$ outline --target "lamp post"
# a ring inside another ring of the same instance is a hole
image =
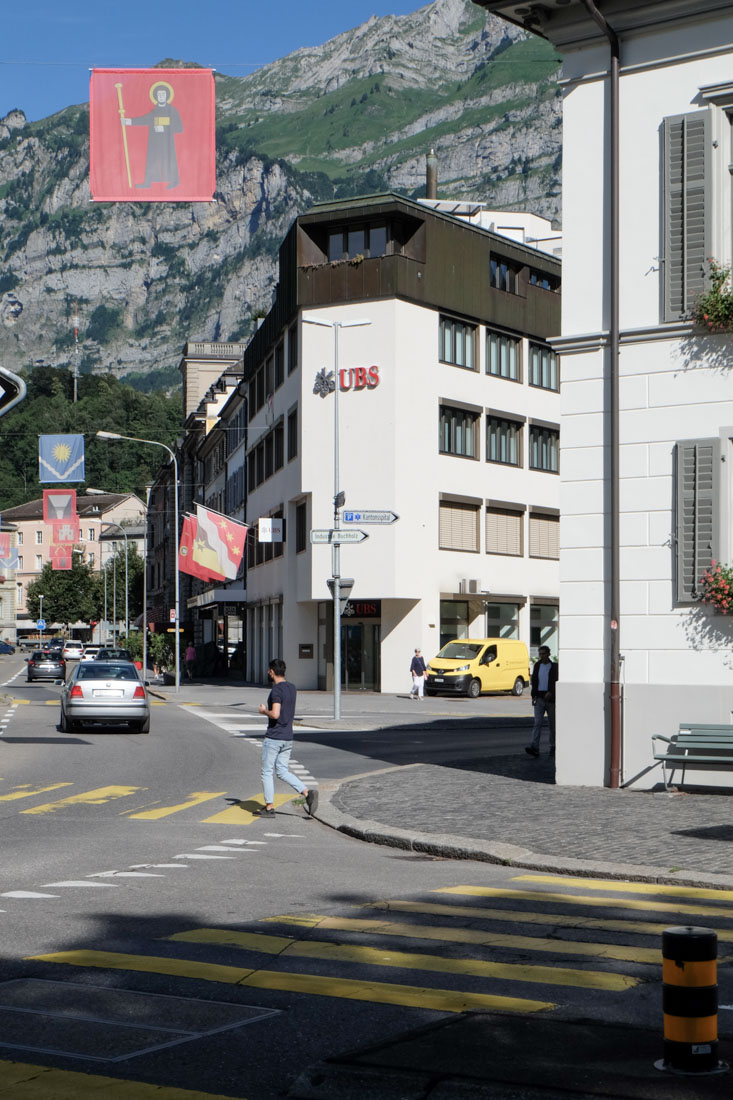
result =
[[[175,692],[179,692],[180,688],[180,614],[179,537],[178,502],[179,483],[177,458],[173,450],[166,445],[153,440],[124,436],[116,433],[99,430],[95,436],[101,439],[131,441],[161,447],[168,453],[173,463],[174,471],[174,548],[175,560],[174,564],[175,644]]]
[[[125,540],[125,631],[126,639],[129,632],[129,591],[128,568],[128,562],[129,542],[127,533],[121,525],[113,521],[105,521],[102,525],[102,529],[114,527],[118,529],[122,534]],[[116,577],[116,542],[112,544],[115,548],[115,579]],[[115,622],[116,620],[116,601],[115,603]]]
[[[370,320],[355,320],[337,321],[324,318],[303,318],[304,323],[333,329],[334,337],[334,501],[334,531],[338,532],[340,525],[339,509],[344,505],[344,497],[339,487],[340,482],[339,459],[339,399],[340,381],[339,358],[339,333],[342,328],[363,327],[371,324]],[[340,582],[340,545],[337,534],[332,543],[332,572],[334,608],[333,617],[334,651],[334,720],[341,719],[341,675]]]
[[[43,621],[43,603],[45,598],[43,594],[39,594],[40,609],[39,618],[40,621]],[[42,649],[42,647],[44,630],[40,627],[40,644]]]

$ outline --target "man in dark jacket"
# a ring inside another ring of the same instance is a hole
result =
[[[555,690],[559,673],[558,665],[550,660],[550,649],[546,646],[539,646],[539,658],[532,669],[531,680],[531,695],[534,712],[534,724],[531,744],[524,749],[530,756],[540,757],[540,738],[544,713],[547,714],[549,733],[549,756],[555,756]]]

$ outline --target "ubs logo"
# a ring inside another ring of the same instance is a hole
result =
[[[368,367],[358,367],[340,370],[340,390],[343,392],[352,389],[356,390],[371,389],[375,388],[379,383],[379,368],[375,365]]]

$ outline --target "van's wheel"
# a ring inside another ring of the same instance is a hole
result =
[[[479,679],[472,679],[469,684],[467,693],[469,698],[475,699],[479,697],[481,692],[481,687]]]
[[[520,677],[518,677],[513,685],[512,692],[514,696],[522,696],[524,689],[525,685],[523,679]]]

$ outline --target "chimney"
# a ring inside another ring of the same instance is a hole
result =
[[[426,157],[426,199],[437,199],[437,158],[432,147]]]

